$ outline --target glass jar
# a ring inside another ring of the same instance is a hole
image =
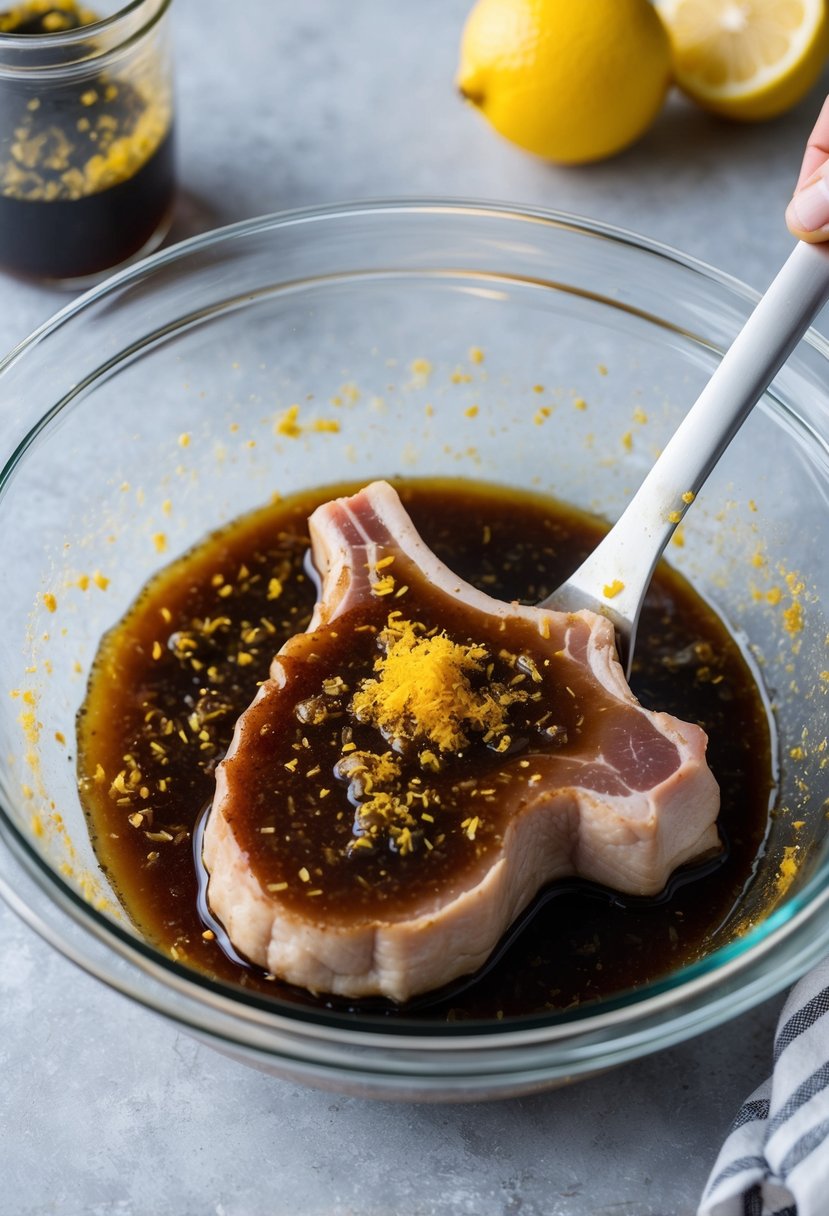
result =
[[[174,191],[172,71],[168,23],[169,0],[135,0],[128,4],[91,0],[94,9],[79,0],[19,0],[4,7],[0,0],[0,268],[22,276],[77,286],[158,246],[170,225]]]

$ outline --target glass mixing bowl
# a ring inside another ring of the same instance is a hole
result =
[[[0,890],[30,925],[84,968],[223,1051],[281,1076],[374,1096],[450,1100],[531,1092],[671,1044],[745,1010],[792,980],[820,956],[829,923],[825,837],[829,566],[829,463],[824,432],[829,409],[829,347],[816,333],[805,339],[733,444],[688,515],[682,547],[672,546],[670,560],[719,611],[742,641],[773,708],[779,783],[764,855],[732,921],[704,958],[655,984],[575,1010],[517,1022],[436,1024],[394,1021],[264,1001],[194,973],[141,940],[114,898],[90,845],[72,764],[74,724],[98,641],[160,564],[159,533],[171,556],[277,492],[394,475],[466,477],[545,491],[613,521],[750,311],[755,296],[734,280],[644,239],[567,216],[430,201],[321,209],[252,221],[187,242],[125,271],[64,309],[0,364],[5,467],[0,475],[0,518],[7,574],[0,609],[0,667],[13,695],[0,697]],[[300,434],[283,435],[273,422],[294,404]],[[336,412],[339,431],[312,428]]]

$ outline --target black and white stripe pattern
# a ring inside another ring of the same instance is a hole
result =
[[[774,1068],[772,1076],[743,1104],[713,1169],[697,1216],[826,1216],[829,1212],[829,959],[815,969],[792,990],[781,1014],[774,1045]]]

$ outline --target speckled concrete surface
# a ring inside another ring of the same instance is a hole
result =
[[[160,1212],[184,1216],[391,1216],[684,1216],[690,1212],[739,1100],[766,1073],[779,998],[716,1032],[575,1087],[520,1101],[460,1108],[389,1106],[308,1091],[269,1079],[227,1061],[77,971],[0,907],[0,1213],[10,1216],[142,1216]],[[567,171],[538,163],[501,142],[453,94],[455,49],[468,0],[360,0],[348,6],[325,0],[290,5],[248,0],[230,9],[216,0],[175,0],[182,200],[173,233],[178,237],[265,211],[342,199],[433,194],[502,200],[565,209],[643,232],[715,264],[762,289],[791,246],[781,218],[807,132],[827,82],[800,108],[775,124],[753,128],[726,126],[674,98],[651,133],[629,153],[599,166]],[[0,348],[9,348],[66,301],[58,292],[0,279]]]
[[[405,1106],[339,1097],[279,1082],[232,1063],[76,971],[2,910],[2,970],[0,974],[0,1067],[4,1134],[0,1140],[0,1212],[17,1215],[170,1216],[591,1216],[682,1216],[693,1212],[716,1146],[740,1101],[767,1069],[777,1002],[771,1002],[749,1017],[679,1047],[574,1086],[527,1099],[458,1107]]]

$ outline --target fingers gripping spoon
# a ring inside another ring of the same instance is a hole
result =
[[[655,567],[678,523],[737,431],[829,297],[829,245],[799,243],[789,257],[615,525],[579,568],[539,606],[561,611],[594,610],[609,618],[615,629],[620,660],[629,676],[640,612]]]

